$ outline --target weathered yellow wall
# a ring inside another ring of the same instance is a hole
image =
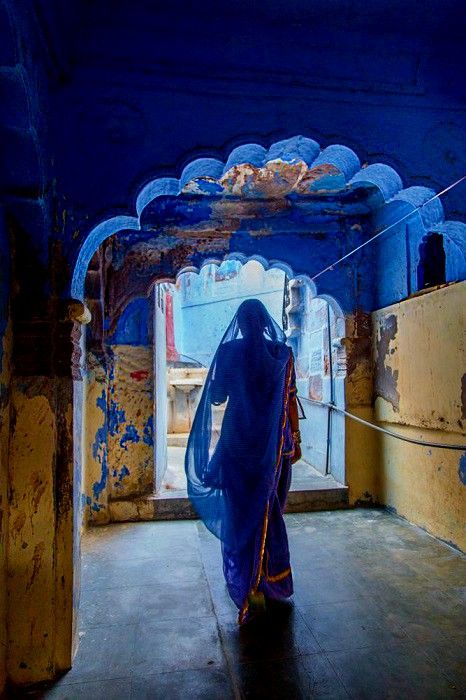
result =
[[[70,667],[73,611],[73,510],[72,487],[73,483],[72,428],[72,383],[69,378],[31,377],[17,377],[12,380],[10,421],[9,484],[9,522],[7,567],[8,575],[8,636],[7,669],[9,679],[16,684],[24,684],[53,677],[56,672]]]
[[[54,485],[55,534],[54,541],[54,588],[53,595],[55,626],[55,637],[53,653],[54,671],[58,672],[71,668],[73,636],[76,643],[78,630],[74,624],[74,592],[79,585],[80,568],[76,565],[79,554],[79,536],[78,529],[74,527],[74,478],[73,439],[73,384],[70,377],[58,377],[54,379],[55,393],[55,410],[57,429],[57,441],[55,446]]]
[[[13,385],[11,418],[12,426],[9,472],[10,502],[8,560],[9,631],[8,674],[13,682],[24,683],[51,676],[54,666],[53,650],[55,633],[54,586],[54,543],[55,529],[54,506],[54,485],[53,481],[57,426],[52,382],[45,377],[20,386],[16,379]]]
[[[92,352],[88,352],[84,380],[83,420],[84,440],[83,489],[84,517],[86,523],[101,524],[109,521],[109,501],[124,498],[130,498],[153,492],[154,488],[153,405],[152,348],[138,346],[119,345],[113,346],[107,357],[107,367]]]
[[[383,425],[411,437],[444,443],[466,443],[464,433],[466,414],[466,374],[465,333],[466,283],[462,282],[418,296],[376,312],[372,315],[373,327],[373,352],[375,371],[375,418]],[[381,501],[409,520],[466,551],[466,453],[426,448],[401,442],[387,436],[379,436],[378,478]]]
[[[112,346],[113,356],[113,365],[110,375],[109,398],[108,462],[109,474],[109,499],[124,498],[153,492],[154,488],[153,405],[153,372],[152,368],[153,352],[151,347],[123,345]]]
[[[379,462],[379,446],[377,434],[369,428],[351,419],[347,418],[345,422],[346,482],[349,488],[349,504],[355,506],[382,505],[380,486],[380,473],[377,466]],[[347,410],[359,417],[370,422],[374,422],[373,408],[369,406],[353,406],[347,406]]]
[[[0,369],[0,695],[4,686],[6,677],[7,614],[7,542],[8,520],[8,464],[10,417],[10,379],[11,373],[10,369],[11,351],[11,325],[9,325],[1,341],[3,345],[2,361]]]

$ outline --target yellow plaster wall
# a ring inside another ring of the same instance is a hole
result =
[[[416,438],[444,443],[466,443],[464,432],[466,415],[464,374],[466,369],[465,336],[466,282],[461,282],[418,296],[376,312],[372,315],[376,397],[375,418],[388,428]],[[402,516],[466,551],[466,518],[465,453],[411,445],[386,436],[379,436],[379,475],[380,499]]]
[[[363,505],[381,504],[380,474],[377,466],[379,462],[379,444],[377,434],[371,429],[347,417],[345,421],[345,448],[346,480],[349,490],[349,503],[354,506]],[[359,417],[370,422],[374,422],[372,406],[349,406],[348,410]]]
[[[10,501],[8,557],[9,642],[7,664],[9,676],[14,683],[26,683],[51,677],[54,671],[55,617],[55,580],[54,541],[55,535],[54,478],[57,423],[54,408],[54,393],[51,381],[45,377],[28,380],[14,380],[11,397],[11,425],[9,479]]]
[[[153,492],[154,486],[153,406],[153,353],[152,348],[140,346],[117,345],[112,347],[113,355],[113,365],[110,377],[109,394],[108,466],[109,474],[109,486],[108,491],[110,499],[125,498]]]
[[[8,520],[8,464],[10,417],[10,387],[11,329],[10,323],[2,339],[3,347],[2,364],[0,368],[0,695],[2,692],[6,678],[7,615],[7,542]]]
[[[11,384],[10,435],[8,475],[9,513],[7,572],[8,621],[7,674],[13,684],[21,685],[51,678],[59,671],[71,668],[73,605],[73,426],[73,395],[71,379],[66,377],[15,377]]]
[[[424,448],[382,436],[380,448],[380,486],[383,502],[396,509],[397,513],[435,535],[466,552],[466,486],[461,483],[459,476],[459,463],[461,453],[443,450]],[[464,442],[464,437],[456,433],[448,433],[404,426],[396,428],[398,432],[410,437],[446,443]],[[394,425],[384,424],[390,428]]]
[[[54,383],[56,397],[55,402],[56,430],[55,460],[53,473],[54,483],[54,492],[53,492],[55,519],[51,518],[54,529],[54,588],[51,594],[53,598],[55,633],[53,652],[53,660],[55,673],[71,668],[73,639],[77,642],[78,631],[75,623],[74,592],[79,583],[80,569],[78,564],[79,550],[79,535],[73,529],[74,515],[74,482],[75,474],[73,454],[73,383],[69,377],[56,377]],[[38,600],[35,605],[41,605]]]
[[[102,524],[110,521],[109,501],[124,498],[131,498],[154,492],[153,401],[153,349],[139,346],[119,345],[112,347],[107,356],[105,367],[103,360],[91,352],[87,352],[83,386],[83,405],[82,418],[84,438],[83,451],[83,491],[81,496],[84,507],[84,524]]]

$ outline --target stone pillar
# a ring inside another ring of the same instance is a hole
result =
[[[74,555],[79,555],[79,528],[76,523],[73,499],[74,478],[73,457],[73,376],[78,370],[76,359],[79,355],[79,329],[77,319],[86,320],[84,306],[53,300],[46,320],[32,320],[30,324],[23,323],[16,331],[15,375],[12,384],[12,421],[10,447],[9,482],[10,506],[8,555],[9,641],[7,664],[9,678],[13,683],[24,684],[51,678],[72,665],[73,629],[73,589],[80,585],[75,579]]]
[[[346,336],[342,341],[346,350],[347,371],[345,404],[348,411],[366,420],[373,422],[374,417],[373,402],[373,374],[371,348],[372,338],[371,317],[369,313],[358,311],[346,316]],[[379,502],[378,448],[379,444],[378,434],[373,430],[347,417],[345,423],[346,478],[349,489],[350,503],[354,505],[371,505]]]

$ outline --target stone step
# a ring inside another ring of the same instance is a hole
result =
[[[181,432],[179,433],[168,433],[167,438],[167,447],[186,447],[188,442],[190,432]],[[220,430],[214,426],[214,432],[218,435]]]
[[[185,490],[181,491],[169,491],[152,495],[139,499],[116,499],[109,502],[110,521],[117,522],[152,520],[173,520],[196,519],[197,515],[192,507]],[[291,490],[288,495],[286,513],[292,513],[342,509],[348,508],[348,487],[340,485],[338,487],[322,488],[306,490]]]
[[[290,490],[288,495],[286,511],[288,513],[310,512],[315,511],[339,509],[343,509],[349,507],[348,487],[342,486],[337,488],[333,487],[327,489],[298,490]]]
[[[189,436],[189,432],[184,433],[169,433],[167,436],[167,447],[186,447],[188,440]]]

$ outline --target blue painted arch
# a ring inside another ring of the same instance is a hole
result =
[[[186,185],[192,182],[208,182],[210,186],[208,193],[222,197],[226,196],[219,179],[236,166],[248,164],[260,169],[275,160],[290,164],[302,162],[310,169],[324,165],[333,166],[340,174],[347,188],[371,187],[377,194],[373,203],[374,210],[378,210],[378,219],[393,223],[392,208],[386,206],[393,202],[403,203],[402,209],[419,218],[421,225],[426,231],[445,224],[442,204],[438,199],[425,204],[435,195],[434,191],[424,187],[409,187],[404,189],[401,178],[394,169],[384,163],[375,163],[362,168],[358,157],[351,149],[343,145],[335,144],[321,150],[318,142],[300,135],[273,144],[267,149],[259,144],[247,144],[234,148],[225,164],[215,158],[200,158],[193,161],[184,168],[180,178],[158,178],[146,184],[137,196],[135,206],[137,216],[116,216],[103,221],[91,230],[78,252],[73,264],[73,272],[69,294],[71,298],[83,301],[85,277],[92,256],[104,240],[123,230],[141,230],[141,216],[147,206],[162,196],[178,197]],[[456,239],[466,239],[466,225],[460,222],[445,222],[454,226]],[[211,185],[218,186],[212,190]]]
[[[202,269],[209,265],[214,265],[219,267],[225,262],[231,260],[238,261],[242,266],[249,262],[254,261],[260,264],[265,271],[272,269],[278,269],[283,271],[289,279],[296,279],[301,281],[310,289],[312,298],[321,298],[328,302],[335,314],[339,330],[344,334],[345,313],[337,295],[331,293],[325,284],[317,285],[308,274],[295,271],[292,266],[285,262],[274,259],[268,260],[262,256],[258,255],[252,255],[248,256],[244,254],[236,252],[237,253],[230,253],[221,258],[211,258],[205,259],[199,267],[190,265],[182,268],[177,272],[173,279],[156,280],[156,283],[169,281],[174,283],[182,275],[188,273],[200,274]]]

